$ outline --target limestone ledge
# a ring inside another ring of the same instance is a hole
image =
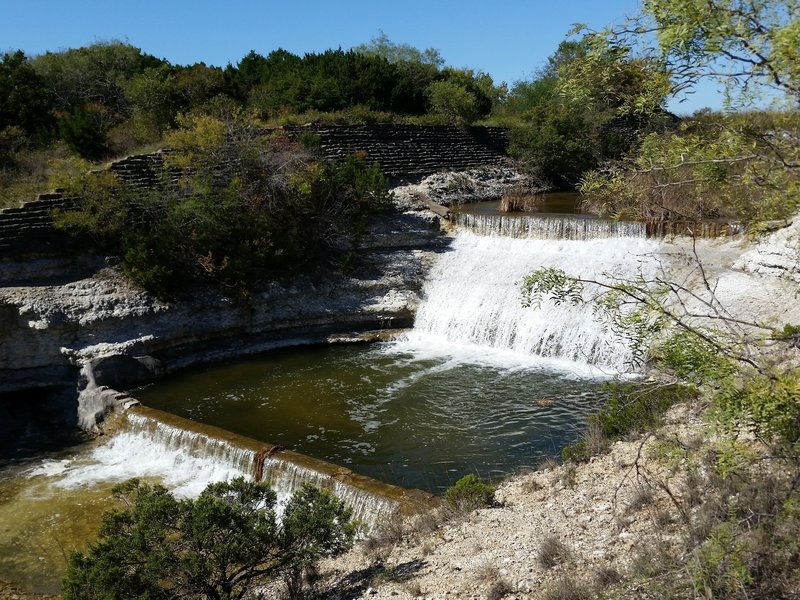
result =
[[[96,384],[124,389],[153,377],[192,364],[251,353],[285,345],[326,342],[332,336],[411,325],[427,269],[448,238],[440,235],[438,219],[427,213],[392,213],[377,223],[364,245],[363,264],[355,274],[299,274],[261,285],[247,301],[230,298],[210,286],[182,291],[175,300],[161,301],[127,280],[118,268],[110,264],[84,277],[0,286],[0,393],[43,387],[76,385],[81,367],[90,363],[98,377]],[[116,364],[107,362],[117,356]]]

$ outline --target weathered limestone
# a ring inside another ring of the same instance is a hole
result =
[[[55,386],[102,387],[130,388],[167,372],[195,363],[258,352],[278,346],[324,342],[331,336],[360,331],[410,326],[427,268],[446,239],[440,236],[438,218],[426,213],[392,213],[377,223],[364,243],[363,267],[351,275],[325,273],[298,275],[262,285],[247,301],[233,299],[208,286],[186,291],[169,303],[157,299],[128,281],[116,268],[109,266],[74,280],[0,287],[0,392]],[[80,378],[79,369],[88,366],[91,377]],[[104,409],[99,405],[87,412],[101,414]]]

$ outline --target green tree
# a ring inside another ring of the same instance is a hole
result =
[[[352,49],[358,53],[378,56],[392,63],[415,63],[431,66],[439,70],[446,63],[439,50],[431,47],[421,50],[408,44],[392,42],[384,32],[380,31],[378,35],[371,38],[369,43],[358,45]]]
[[[645,0],[641,14],[625,28],[641,44],[652,36],[644,37],[645,33],[656,33],[657,46],[654,50],[666,66],[678,90],[692,86],[701,78],[712,78],[722,82],[731,95],[744,92],[748,97],[755,87],[766,87],[792,98],[796,109],[800,100],[800,3],[796,0],[708,0],[701,2],[690,0]],[[618,38],[623,32],[613,32]]]
[[[701,79],[714,79],[726,86],[728,106],[742,108],[757,100],[774,105],[773,112],[727,112],[710,119],[706,114],[687,120],[679,130],[649,136],[638,152],[587,175],[581,190],[594,208],[610,208],[609,213],[655,220],[690,220],[721,216],[753,221],[788,217],[797,207],[796,195],[800,183],[799,124],[800,13],[796,0],[724,0],[664,2],[653,0],[644,3],[641,13],[622,27],[590,35],[590,53],[567,76],[561,92],[575,102],[586,102],[586,73],[599,72],[604,80],[609,78],[594,66],[600,61],[608,61],[610,74],[618,68],[620,48],[636,49],[637,61],[659,65],[661,76],[655,85],[615,87],[621,108],[631,114],[652,105],[664,89],[673,94],[687,93]],[[648,79],[633,73],[631,81]]]
[[[146,68],[158,66],[164,62],[144,53],[137,47],[118,41],[95,43],[85,47],[55,52],[48,52],[38,56],[31,61],[31,65],[43,80],[58,109],[68,112],[89,102],[101,103],[115,114],[124,115],[127,107],[124,91],[125,84],[133,75],[142,71]]]
[[[350,520],[351,511],[329,492],[306,485],[296,492],[287,503],[281,520],[276,519],[276,495],[266,483],[254,483],[240,479],[211,484],[196,499],[176,500],[164,487],[147,485],[135,480],[116,487],[114,493],[123,508],[105,512],[98,539],[85,554],[77,551],[71,554],[62,587],[65,600],[86,600],[100,598],[135,598],[232,600],[245,597],[252,590],[278,577],[287,576],[310,567],[321,557],[341,553],[351,545],[357,528]]]
[[[20,127],[32,141],[46,141],[52,134],[54,124],[52,99],[45,87],[45,82],[36,72],[23,52],[19,51],[4,54],[0,63],[0,131],[10,127]]]
[[[463,86],[447,81],[435,81],[428,86],[427,91],[430,113],[437,116],[447,123],[461,125],[468,125],[478,118],[478,109],[476,105],[476,98]]]
[[[590,36],[563,42],[532,81],[516,82],[500,114],[512,118],[510,153],[544,185],[559,188],[574,188],[587,170],[595,168],[606,161],[619,158],[632,151],[647,132],[663,128],[666,119],[663,108],[666,97],[665,78],[655,63],[634,58],[629,48],[618,48],[606,53],[594,50],[595,42]],[[633,103],[630,98],[647,98],[649,102]]]

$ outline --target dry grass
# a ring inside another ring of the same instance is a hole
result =
[[[514,592],[512,585],[505,579],[500,578],[494,581],[489,588],[486,596],[487,600],[499,600]]]
[[[565,576],[554,581],[546,588],[541,596],[542,600],[589,600],[595,597],[591,589],[583,582],[573,577]]]
[[[515,187],[508,190],[501,198],[499,208],[500,212],[534,212],[540,207],[544,197],[542,193],[532,193],[528,190],[523,188]]]
[[[570,550],[565,544],[554,535],[550,535],[545,538],[540,547],[537,556],[538,563],[545,569],[551,569],[569,559],[570,555]]]

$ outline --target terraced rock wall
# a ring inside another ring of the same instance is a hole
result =
[[[389,124],[334,126],[315,125],[283,128],[289,135],[296,138],[303,132],[311,132],[319,137],[321,153],[326,160],[337,161],[355,153],[380,164],[384,172],[395,182],[411,180],[442,170],[463,170],[484,166],[499,166],[507,163],[506,150],[508,143],[505,129],[493,127],[473,127],[429,126]],[[0,210],[0,262],[46,256],[51,258],[80,250],[68,236],[52,228],[52,212],[70,205],[74,200],[55,193],[44,194],[20,207]],[[161,181],[163,166],[163,150],[149,154],[135,155],[111,163],[108,168],[128,183],[143,188],[153,188]],[[0,284],[6,279],[0,267]]]
[[[442,170],[463,170],[483,166],[498,166],[506,164],[508,140],[505,129],[494,127],[478,127],[430,126],[391,124],[369,124],[365,125],[339,126],[312,125],[284,128],[290,135],[295,136],[307,131],[319,136],[321,153],[329,160],[339,160],[357,152],[367,160],[378,162],[384,173],[394,179],[408,179],[430,174]]]

